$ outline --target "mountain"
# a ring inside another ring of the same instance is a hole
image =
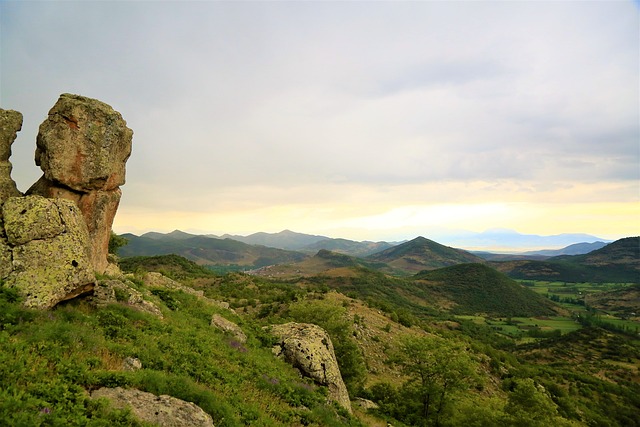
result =
[[[359,257],[363,257],[390,247],[395,245],[393,243],[365,241],[361,242],[340,238],[331,238],[324,236],[299,233],[287,230],[276,233],[269,233],[261,232],[252,234],[248,236],[229,235],[225,234],[221,238],[229,238],[249,244],[267,246],[281,249],[298,251],[311,254],[315,254],[320,250],[327,250],[331,251]]]
[[[436,270],[419,272],[415,277],[417,282],[455,303],[452,311],[457,314],[479,314],[495,316],[537,316],[556,315],[557,313],[552,302],[546,298],[519,284],[505,275],[483,264],[461,264]]]
[[[326,250],[358,257],[365,257],[391,247],[396,246],[392,243],[384,242],[376,242],[366,241],[360,242],[339,238],[329,238],[304,246],[299,250],[306,252],[316,252],[320,250]]]
[[[312,235],[294,232],[289,230],[284,230],[277,233],[258,232],[247,236],[231,235],[225,234],[221,238],[228,238],[245,243],[253,245],[262,245],[280,249],[291,250],[298,250],[315,243],[329,238],[324,236]]]
[[[249,268],[257,268],[272,264],[297,262],[304,259],[306,255],[296,252],[262,246],[248,244],[230,239],[220,239],[202,236],[184,236],[188,233],[176,232],[164,236],[152,235],[152,237],[138,236],[131,234],[122,235],[129,241],[127,245],[119,249],[119,255],[123,257],[174,254],[180,255],[201,265],[234,266],[243,266]]]
[[[559,249],[551,249],[532,251],[517,253],[495,253],[483,251],[469,251],[472,253],[488,261],[503,261],[526,260],[534,260],[541,261],[555,256],[566,255],[576,255],[585,254],[601,248],[607,245],[607,243],[598,241],[599,242],[588,243],[584,242],[575,244]]]
[[[618,240],[590,253],[579,255],[564,255],[550,258],[544,261],[517,261],[495,262],[490,263],[493,267],[513,278],[518,279],[545,280],[575,282],[605,282],[640,283],[640,237],[629,237]]]
[[[523,255],[539,255],[553,257],[553,256],[568,255],[577,255],[586,254],[595,250],[600,249],[609,244],[601,241],[600,241],[589,243],[585,242],[573,244],[563,248],[559,249],[553,249],[533,251],[524,252]]]
[[[452,248],[422,237],[418,237],[412,240],[370,255],[367,259],[374,261],[383,262],[397,269],[409,272],[415,272],[428,269],[434,269],[464,263],[484,263],[483,259],[463,250]]]
[[[479,233],[461,233],[440,240],[451,246],[481,250],[490,250],[513,251],[532,250],[552,248],[562,248],[577,243],[586,242],[607,241],[603,239],[587,234],[562,234],[547,236],[528,234],[522,234],[512,230],[504,229],[492,229]]]
[[[190,234],[179,230],[175,230],[166,234],[155,232],[149,232],[142,235],[141,237],[149,238],[157,240],[164,240],[168,239],[181,240],[190,239],[188,238],[196,237],[196,235]]]

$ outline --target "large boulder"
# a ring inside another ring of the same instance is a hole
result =
[[[17,288],[24,297],[24,304],[29,307],[49,309],[60,302],[93,290],[96,278],[88,254],[89,239],[86,225],[78,208],[73,202],[62,199],[48,199],[38,196],[12,197],[6,200],[1,209],[2,223],[2,233],[0,233],[0,274],[6,286]]]
[[[37,147],[35,157],[36,164],[40,166],[48,180],[81,192],[99,190],[106,191],[115,189],[125,183],[125,164],[131,153],[132,130],[128,128],[122,116],[110,106],[100,101],[78,95],[62,94],[57,102],[49,112],[48,117],[40,126],[37,138]]]
[[[13,110],[8,110],[0,109],[0,202],[5,200],[9,197],[13,197],[22,195],[17,189],[16,185],[11,176],[12,166],[9,160],[11,153],[11,146],[15,140],[18,132],[21,130],[23,118],[21,113]]]
[[[214,427],[212,417],[194,403],[188,402],[166,395],[157,396],[153,394],[132,389],[117,388],[100,388],[91,393],[92,399],[103,398],[108,399],[115,408],[129,408],[132,414],[141,421],[162,427]]]
[[[351,413],[352,409],[349,396],[338,366],[333,346],[329,336],[323,328],[313,324],[289,323],[278,325],[273,325],[270,332],[278,338],[278,343],[274,346],[273,351],[276,356],[282,357],[300,371],[302,375],[311,378],[317,383],[328,387],[330,399],[334,401]]]
[[[132,137],[133,133],[120,114],[107,104],[97,100],[76,95],[62,94],[57,102],[49,112],[47,119],[40,125],[34,162],[43,170],[43,175],[26,193],[52,198],[60,197],[74,201],[81,210],[89,231],[90,241],[90,258],[95,270],[99,273],[104,273],[108,266],[107,256],[111,227],[122,195],[118,187],[125,183],[125,164],[131,153]]]

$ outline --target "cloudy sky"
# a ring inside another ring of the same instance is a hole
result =
[[[87,2],[61,1],[1,1],[0,6],[0,107],[24,113],[23,129],[13,147],[14,178],[23,192],[42,174],[33,162],[37,128],[62,92],[74,93],[102,100],[120,112],[134,131],[134,151],[127,165],[127,181],[114,227],[117,232],[173,231],[248,234],[259,231],[276,232],[284,229],[361,240],[393,240],[423,236],[443,239],[449,232],[507,228],[530,234],[587,233],[609,239],[640,234],[639,3],[630,1],[476,1],[470,2],[392,1],[127,1]]]

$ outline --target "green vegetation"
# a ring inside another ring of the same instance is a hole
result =
[[[164,310],[165,319],[161,320],[119,304],[96,310],[81,301],[61,306],[49,313],[21,309],[14,291],[0,286],[1,323],[0,331],[0,425],[25,426],[49,425],[134,426],[140,425],[128,412],[114,410],[104,401],[91,401],[83,391],[106,386],[132,387],[157,394],[165,394],[196,403],[212,416],[216,426],[263,425],[355,425],[359,424],[326,404],[325,391],[300,379],[292,368],[273,357],[261,330],[237,318],[232,319],[243,325],[249,336],[247,344],[240,344],[208,326],[212,314],[219,310],[200,301],[192,295],[172,291],[156,292],[160,298],[155,300]],[[138,357],[144,368],[134,372],[121,371],[121,365],[125,357]]]
[[[121,268],[135,274],[135,286],[162,309],[164,320],[135,311],[125,303],[127,295],[115,296],[119,302],[97,310],[82,300],[72,301],[45,313],[21,308],[17,292],[0,286],[0,425],[141,425],[126,411],[116,411],[104,401],[90,401],[85,392],[104,386],[132,387],[158,394],[167,394],[199,404],[220,426],[370,425],[371,420],[399,426],[640,426],[640,343],[619,291],[634,290],[631,285],[526,281],[520,285],[488,267],[477,264],[466,264],[405,277],[392,277],[328,253],[344,272],[277,280],[236,272],[220,275],[176,255],[123,258]],[[368,398],[379,404],[378,410],[357,410],[354,418],[326,402],[326,390],[301,379],[294,369],[271,355],[272,338],[262,327],[290,321],[316,323],[329,332],[350,396]],[[207,298],[229,302],[235,314],[190,294],[159,288],[147,289],[140,279],[146,271],[157,271],[203,292]],[[593,306],[566,301],[552,302],[547,297],[574,298],[613,292],[621,311],[603,311]],[[208,325],[216,312],[240,325],[249,338],[244,344]],[[122,371],[125,357],[138,357],[144,368],[138,371]]]

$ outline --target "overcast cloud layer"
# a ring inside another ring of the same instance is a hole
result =
[[[527,233],[587,232],[613,238],[640,233],[639,16],[637,4],[623,1],[557,2],[34,2],[5,1],[0,4],[1,44],[0,107],[22,111],[26,120],[13,149],[14,178],[23,192],[41,175],[32,160],[38,126],[61,93],[71,92],[103,100],[120,112],[134,131],[134,152],[128,164],[127,182],[115,226],[118,231],[189,229],[217,233],[247,233],[285,229],[361,239],[404,238],[442,228],[481,230],[492,227],[511,227]]]

